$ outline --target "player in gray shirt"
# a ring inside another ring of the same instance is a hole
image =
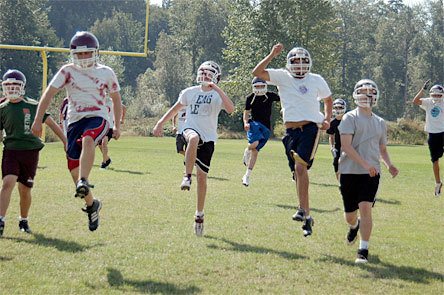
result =
[[[345,114],[338,128],[341,134],[342,154],[339,161],[340,187],[343,200],[346,221],[350,227],[346,238],[349,245],[353,244],[357,238],[358,231],[360,231],[361,238],[355,263],[366,263],[368,259],[368,246],[372,228],[372,205],[375,199],[379,184],[380,172],[380,156],[394,178],[398,173],[398,169],[392,164],[386,147],[387,139],[386,122],[371,111],[376,104],[380,94],[376,83],[368,79],[359,81],[354,87],[353,98],[357,108]]]

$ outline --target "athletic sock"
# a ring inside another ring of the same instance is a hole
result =
[[[250,177],[249,176],[251,175],[252,171],[252,169],[248,168],[246,171],[246,176]]]
[[[204,216],[204,212],[202,211],[197,211],[196,209],[196,214],[195,212],[196,217],[203,217]]]
[[[20,216],[19,219],[19,221],[28,220],[28,218],[26,218],[28,217],[24,218]]]
[[[369,243],[369,241],[360,240],[359,250],[360,249],[368,249]]]
[[[5,217],[4,216],[0,216],[0,220],[3,221],[5,221]]]

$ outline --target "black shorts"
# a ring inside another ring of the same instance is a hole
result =
[[[183,135],[181,134],[177,134],[176,137],[176,149],[177,153],[184,152],[185,152],[187,143]]]
[[[428,144],[432,163],[436,161],[443,156],[444,146],[444,132],[440,132],[442,133],[429,133],[428,140]]]
[[[358,204],[364,201],[373,203],[376,197],[379,185],[380,175],[371,178],[369,174],[340,174],[340,190],[342,195],[344,207],[344,211],[348,213],[356,211],[359,207]]]
[[[113,137],[113,129],[111,128],[109,128],[108,133],[107,132],[106,136],[108,139],[108,143]],[[103,145],[102,144],[103,138],[102,141],[99,142],[99,146]]]
[[[2,178],[8,175],[14,175],[18,176],[17,182],[19,182],[28,187],[31,188],[33,187],[34,179],[36,173],[39,157],[39,149],[35,150],[9,150],[3,149],[2,168]]]
[[[209,171],[211,161],[213,153],[214,153],[214,143],[215,142],[212,141],[208,142],[200,142],[198,146],[197,152],[196,163],[194,163],[206,173],[210,172]]]

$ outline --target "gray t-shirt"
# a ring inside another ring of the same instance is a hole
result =
[[[380,167],[380,144],[386,145],[387,141],[387,130],[385,120],[373,113],[370,117],[369,117],[360,112],[358,107],[344,115],[338,128],[341,135],[349,134],[353,135],[352,142],[352,146],[362,158],[377,169],[379,173],[381,172]],[[368,174],[368,171],[356,162],[351,159],[345,152],[342,152],[339,162],[339,173],[344,174]]]

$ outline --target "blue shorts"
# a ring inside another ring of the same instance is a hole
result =
[[[69,170],[73,170],[75,168],[79,166],[79,160],[82,149],[82,138],[86,136],[91,136],[97,146],[107,134],[109,131],[109,125],[108,121],[101,117],[90,117],[88,118],[83,118],[80,120],[73,123],[68,126],[67,136],[68,144],[67,148],[68,166]]]
[[[264,147],[270,136],[270,131],[266,126],[259,122],[254,121],[250,121],[249,124],[250,124],[250,128],[247,132],[247,137],[249,144],[258,141],[259,143],[256,148],[257,151],[260,151],[261,148]]]
[[[292,172],[294,171],[295,161],[299,162],[308,168],[309,170],[312,165],[319,141],[319,129],[316,123],[311,122],[301,127],[297,128],[290,128],[286,129],[286,133],[282,140],[285,148],[285,152],[287,156],[289,166]]]

